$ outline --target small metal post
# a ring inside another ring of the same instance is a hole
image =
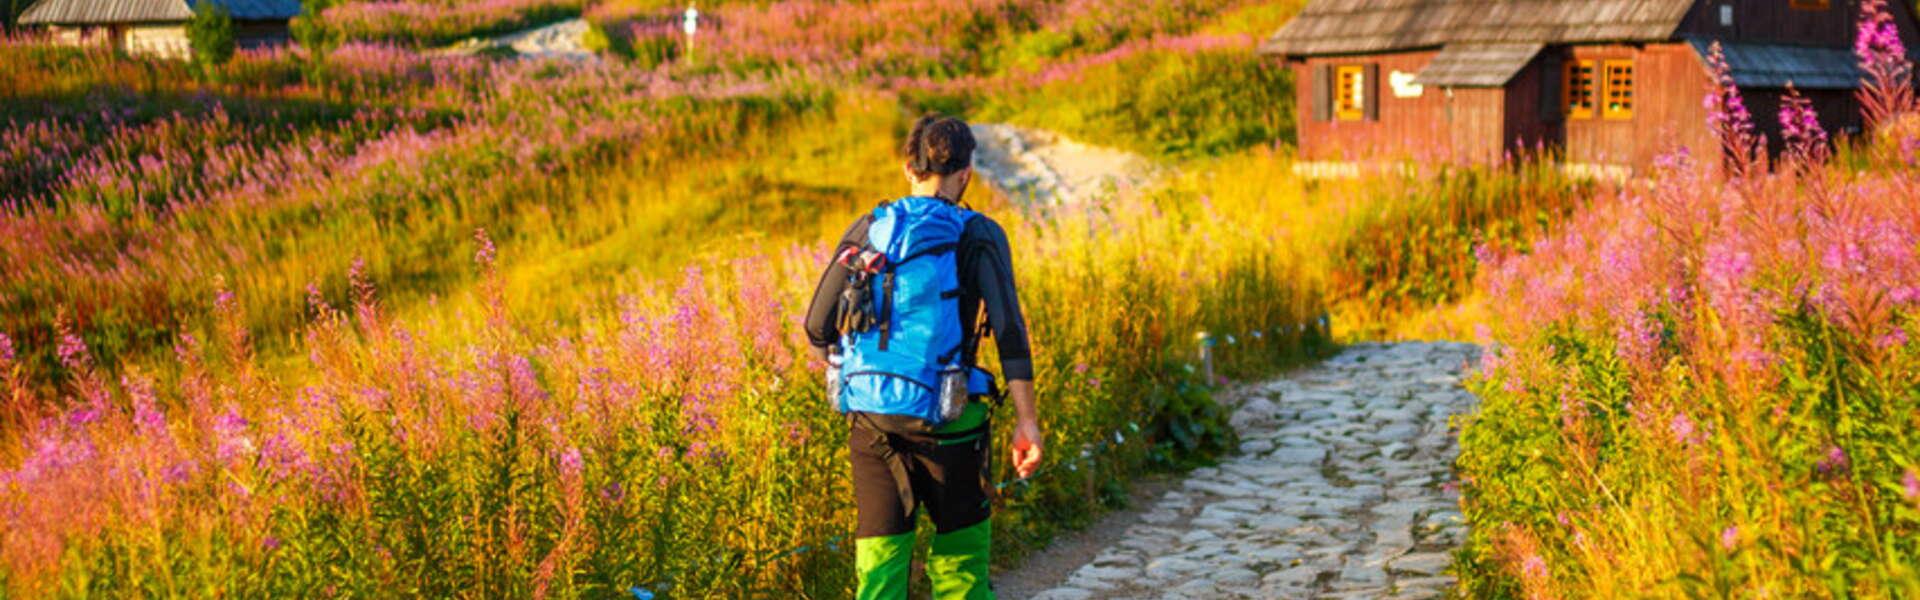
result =
[[[1214,373],[1213,357],[1211,349],[1213,345],[1213,340],[1208,332],[1200,331],[1195,336],[1198,346],[1198,358],[1201,363],[1206,385],[1211,386],[1216,381]]]

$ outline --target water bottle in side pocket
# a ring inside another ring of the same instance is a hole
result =
[[[828,348],[826,376],[826,398],[832,410],[840,411],[841,405],[840,397],[843,385],[843,379],[842,366],[844,359],[838,346]]]
[[[939,397],[939,412],[942,422],[950,422],[959,418],[970,400],[968,388],[968,369],[958,366],[951,366],[943,369],[940,374]]]

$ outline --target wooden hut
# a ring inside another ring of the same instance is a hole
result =
[[[1721,41],[1735,79],[1764,132],[1776,134],[1778,97],[1789,82],[1812,100],[1823,124],[1831,131],[1857,131],[1861,123],[1853,93],[1862,78],[1850,49],[1858,19],[1858,0],[1315,0],[1259,47],[1263,54],[1280,57],[1296,74],[1299,146],[1303,161],[1335,166],[1380,159],[1498,161],[1514,152],[1544,148],[1558,151],[1568,166],[1616,175],[1647,167],[1658,156],[1685,145],[1697,157],[1717,152],[1702,103],[1711,81],[1706,59],[1711,43]],[[1888,3],[1909,49],[1920,48],[1912,5],[1900,0]]]
[[[184,25],[192,18],[194,7],[203,2],[213,2],[228,11],[235,23],[237,46],[247,48],[285,44],[290,39],[288,26],[291,19],[302,11],[299,0],[38,0],[19,16],[19,25],[45,27],[55,41],[70,44],[101,44],[114,46],[132,54],[184,59],[192,55]]]

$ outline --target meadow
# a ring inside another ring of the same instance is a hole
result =
[[[399,41],[355,33],[322,51],[246,52],[214,72],[13,38],[0,45],[8,96],[0,373],[7,375],[0,585],[21,596],[263,594],[363,595],[397,589],[425,595],[578,595],[642,589],[684,597],[774,592],[839,597],[851,584],[842,424],[827,408],[794,321],[831,236],[858,212],[898,191],[891,147],[944,73],[996,76],[974,58],[927,55],[920,46],[863,50],[856,59],[729,42],[718,24],[710,55],[666,63],[633,58],[580,64],[424,54]],[[1222,359],[1221,374],[1248,377],[1310,356],[1325,344],[1317,292],[1276,230],[1284,217],[1258,197],[1208,203],[1174,190],[1072,208],[1028,208],[978,188],[969,199],[1012,231],[1037,352],[1047,432],[1060,455],[1100,447],[1100,457],[1007,489],[995,533],[1007,561],[1124,497],[1125,474],[1192,463],[1231,446],[1231,433],[1189,363],[1195,331],[1275,331],[1266,341]],[[982,25],[961,42],[985,47],[1077,17],[1072,7],[1033,3],[1031,15],[963,5]],[[910,22],[852,20],[806,31],[850,39],[907,38],[952,13],[929,12]],[[1161,24],[1188,29],[1231,5],[1142,5],[1139,10],[1191,17]],[[1102,52],[1141,32],[1094,30],[1072,57]],[[800,35],[798,29],[740,27],[740,39]],[[800,3],[738,6],[739,11],[792,10],[842,14]]]
[[[703,4],[706,27],[690,45],[678,29],[681,4],[651,1],[330,2],[300,23],[313,48],[242,53],[212,71],[8,36],[0,46],[0,445],[0,596],[177,595],[476,595],[847,596],[853,582],[844,423],[826,407],[816,365],[796,322],[830,244],[857,213],[901,192],[894,144],[926,109],[1039,128],[1141,153],[1174,168],[1161,182],[1080,205],[1037,207],[979,185],[965,199],[1009,230],[1033,341],[1051,468],[1025,482],[996,462],[995,559],[1004,566],[1121,502],[1138,475],[1199,465],[1236,446],[1213,392],[1321,356],[1341,341],[1419,337],[1467,338],[1488,348],[1472,384],[1485,406],[1460,424],[1462,506],[1473,528],[1456,571],[1468,596],[1551,598],[1617,595],[1895,596],[1914,593],[1920,457],[1913,449],[1920,263],[1920,130],[1910,96],[1886,95],[1873,134],[1832,144],[1800,115],[1750,115],[1722,93],[1716,122],[1734,153],[1753,149],[1752,118],[1801,118],[1778,164],[1752,151],[1731,178],[1714,172],[1712,158],[1676,155],[1648,179],[1622,184],[1576,180],[1541,160],[1494,166],[1419,164],[1344,181],[1309,181],[1291,174],[1292,80],[1251,48],[1300,7],[1295,1],[880,0],[852,10],[821,0]],[[448,54],[434,47],[576,15],[589,21],[605,60],[572,62]],[[1221,380],[1204,381],[1192,363],[1198,332],[1267,332],[1219,353]],[[1863,37],[1862,60],[1904,78],[1886,45]]]

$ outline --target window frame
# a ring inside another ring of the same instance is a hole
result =
[[[1359,64],[1335,65],[1332,81],[1333,91],[1333,116],[1335,121],[1357,122],[1367,120],[1366,98],[1365,65]]]
[[[1805,11],[1826,11],[1832,9],[1832,4],[1831,0],[1789,0],[1788,3],[1791,9]]]
[[[1597,63],[1592,59],[1580,59],[1576,58],[1567,60],[1563,74],[1561,108],[1565,116],[1570,119],[1592,119],[1595,115],[1595,109],[1598,97]],[[1585,70],[1585,87],[1577,85],[1580,80],[1576,75],[1581,69]],[[1575,100],[1584,95],[1584,103],[1576,104]]]
[[[1633,59],[1612,59],[1601,61],[1600,76],[1599,109],[1604,120],[1629,120],[1633,118],[1637,102],[1636,85],[1637,68]],[[1613,101],[1616,93],[1616,80],[1614,76],[1614,68],[1625,67],[1625,76],[1622,82],[1625,95],[1621,108],[1616,109]]]

